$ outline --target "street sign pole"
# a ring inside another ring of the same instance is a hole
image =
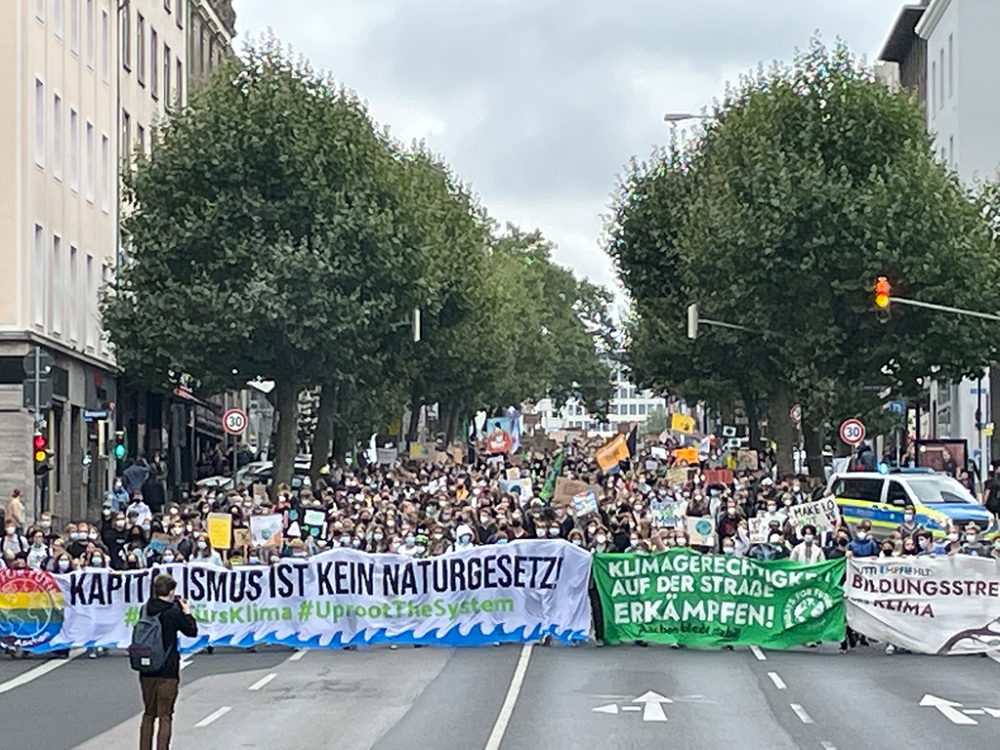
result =
[[[35,408],[34,412],[36,430],[39,427],[41,418],[40,413],[40,402],[41,382],[40,378],[41,366],[41,351],[40,346],[34,346],[34,358],[35,362],[34,373],[34,398]]]

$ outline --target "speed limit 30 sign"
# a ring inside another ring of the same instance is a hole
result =
[[[247,429],[248,423],[248,417],[246,412],[241,409],[234,408],[228,410],[223,414],[222,421],[223,427],[226,433],[233,435],[237,435],[241,434]]]
[[[866,429],[864,425],[860,420],[851,418],[844,421],[841,425],[839,431],[840,438],[845,444],[852,445],[858,445],[864,440],[866,433]]]

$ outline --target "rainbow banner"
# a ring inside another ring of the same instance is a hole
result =
[[[58,581],[54,575],[43,571],[0,569],[0,644],[28,648],[48,642],[61,631],[64,621],[64,596]]]

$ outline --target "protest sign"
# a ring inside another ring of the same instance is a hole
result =
[[[670,414],[671,422],[671,430],[685,434],[690,434],[694,432],[695,426],[695,419],[689,416],[675,412]]]
[[[377,463],[380,465],[387,466],[393,464],[398,458],[398,447],[386,447],[384,448],[377,448]]]
[[[763,543],[767,542],[768,532],[769,527],[767,519],[760,517],[748,518],[748,523],[749,541],[752,543]]]
[[[233,528],[233,547],[239,549],[240,549],[251,544],[251,536],[249,528]]]
[[[215,549],[229,550],[232,537],[232,516],[228,513],[209,513],[207,517],[207,532],[211,546]]]
[[[626,436],[622,434],[618,434],[598,449],[595,454],[595,459],[601,469],[606,472],[611,470],[617,468],[620,463],[629,459],[630,455]]]
[[[302,527],[302,532],[307,536],[320,537],[326,529],[326,518],[324,513],[320,510],[309,509],[304,512]]]
[[[520,478],[520,469],[515,467],[506,468],[505,475],[506,480],[515,480]]]
[[[733,479],[733,474],[731,470],[725,469],[708,469],[703,472],[703,476],[705,485],[728,485],[732,483]]]
[[[819,533],[834,530],[839,524],[840,518],[839,509],[833,496],[816,501],[797,505],[793,505],[787,508],[788,520],[794,528],[801,531],[806,525],[814,525]]]
[[[253,501],[255,505],[259,506],[268,500],[267,490],[265,485],[257,483],[253,484]]]
[[[699,461],[699,453],[697,447],[675,448],[672,454],[677,462],[689,465],[696,465]]]
[[[175,549],[176,548],[170,535],[162,533],[153,533],[148,543],[147,548],[148,551],[160,554],[168,548]]]
[[[455,463],[460,465],[465,463],[465,457],[466,455],[465,448],[461,446],[453,446],[450,450],[450,454],[452,459]]]
[[[655,472],[659,467],[659,462],[653,459],[647,459],[644,463],[644,467],[647,472]]]
[[[532,482],[530,477],[501,480],[499,484],[502,492],[511,494],[518,498],[521,505],[528,502],[532,496]]]
[[[666,460],[668,455],[665,447],[659,446],[652,446],[650,449],[650,453],[653,458],[659,460]]]
[[[698,647],[755,646],[779,649],[816,641],[841,641],[844,636],[844,601],[841,580],[846,566],[843,558],[811,566],[785,561],[758,562],[750,559],[710,554],[701,555],[690,550],[673,550],[653,555],[594,554],[594,579],[603,609],[606,643],[613,644],[641,640]]]
[[[250,520],[250,527],[253,544],[260,546],[280,546],[282,542],[283,520],[282,515],[277,513],[264,515],[251,515]]]
[[[662,528],[674,528],[680,525],[682,520],[680,504],[675,502],[671,502],[663,504],[655,509],[651,509],[652,518],[652,522],[655,527]]]
[[[189,601],[200,632],[196,640],[181,638],[181,648],[186,651],[211,646],[271,644],[302,648],[342,648],[348,645],[411,644],[458,646],[535,641],[546,636],[566,642],[586,641],[591,615],[588,593],[591,556],[563,540],[527,541],[502,546],[490,545],[422,560],[388,554],[373,555],[353,550],[336,550],[302,560],[282,560],[272,566],[242,566],[231,570],[201,563],[171,564],[133,572],[90,569],[66,574],[0,570],[0,591],[18,590],[18,596],[0,595],[0,619],[7,642],[40,652],[85,645],[126,649],[156,574],[167,571],[177,580],[177,595]]]
[[[850,558],[845,589],[848,625],[862,634],[918,653],[946,655],[995,652],[1000,644],[1000,568],[996,560],[966,555],[951,556],[883,558]]]
[[[715,545],[715,528],[713,523],[711,517],[687,517],[685,520],[685,530],[689,538],[689,543],[693,546],[705,546],[710,547]]]
[[[754,470],[758,470],[759,466],[759,460],[757,451],[749,449],[738,449],[736,459],[736,471]]]
[[[427,444],[416,442],[411,442],[408,447],[408,455],[411,460],[420,461],[427,461],[431,460],[434,449],[433,444]]]
[[[669,469],[666,476],[668,484],[671,486],[680,486],[687,483],[689,476],[689,469],[685,467],[678,467]]]
[[[577,518],[581,518],[586,515],[598,512],[598,504],[596,491],[589,488],[586,492],[579,494],[573,496],[571,501],[574,512]]]
[[[556,505],[564,506],[570,504],[574,496],[584,493],[589,489],[589,485],[584,481],[571,479],[564,477],[556,478],[554,494],[552,502]]]

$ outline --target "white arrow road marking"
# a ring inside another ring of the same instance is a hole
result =
[[[963,709],[963,713],[967,715],[984,715],[986,712],[982,709]]]
[[[618,714],[619,710],[617,704],[612,703],[597,707],[593,708],[591,712],[595,712],[609,714]]]
[[[195,728],[204,728],[223,716],[231,710],[232,706],[222,706],[214,712],[195,724]]]
[[[943,715],[955,724],[960,725],[978,725],[977,721],[965,715],[957,709],[963,705],[961,703],[955,702],[929,694],[925,694],[918,705],[922,707],[926,706],[935,708]]]
[[[1000,709],[984,707],[984,711],[989,715],[994,718],[1000,718]]]
[[[621,710],[624,712],[638,712],[643,709],[637,706],[622,706]]]
[[[643,722],[665,722],[668,720],[663,708],[663,704],[668,704],[673,702],[673,701],[653,691],[648,691],[631,702],[643,704]]]

